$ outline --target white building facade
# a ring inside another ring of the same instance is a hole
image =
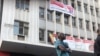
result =
[[[0,0],[1,4],[0,7],[2,7],[0,20],[1,20],[0,24],[1,22],[0,43],[1,49],[2,51],[15,52],[31,54],[35,54],[36,48],[32,46],[36,46],[34,45],[39,46],[51,48],[51,49],[55,47],[50,44],[49,33],[63,33],[67,35],[72,35],[70,36],[77,37],[83,39],[94,40],[96,37],[96,31],[99,27],[100,29],[100,11],[99,0],[56,0],[63,3],[67,5],[72,5],[74,9],[75,13],[75,16],[71,16],[67,14],[59,12],[60,11],[54,11],[49,9],[50,4],[49,6],[50,1],[48,0]],[[50,54],[51,52],[51,51],[49,52],[40,52],[40,55],[45,54],[45,53]],[[48,51],[48,49],[43,50],[46,51]],[[27,51],[29,52],[24,52]],[[41,48],[40,50],[42,50]]]

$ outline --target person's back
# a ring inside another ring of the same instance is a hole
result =
[[[68,44],[66,44],[62,41],[65,39],[64,33],[63,35],[62,33],[58,35],[58,39],[56,40],[54,44],[56,49],[57,53],[58,56],[69,56],[68,50],[69,51],[70,51],[70,47],[69,49]]]
[[[69,56],[69,53],[65,51],[60,50],[60,48],[58,48],[58,45],[62,45],[63,47],[63,42],[58,39],[57,39],[55,43],[55,45],[57,53],[58,56]]]
[[[100,56],[100,30],[97,30],[98,35],[95,41],[94,46],[94,52],[95,56]]]

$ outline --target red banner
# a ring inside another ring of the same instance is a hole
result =
[[[66,5],[61,2],[54,0],[50,0],[50,10],[53,10],[61,12],[67,14],[74,16],[74,8],[70,5]]]

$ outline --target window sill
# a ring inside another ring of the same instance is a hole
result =
[[[88,31],[90,31],[90,29],[85,29]]]
[[[92,31],[95,33],[96,33],[96,31]]]
[[[87,12],[85,12],[85,14],[90,14]]]
[[[52,20],[47,20],[47,21],[51,22],[55,22]]]
[[[55,23],[61,24],[61,22],[57,22]]]
[[[84,28],[80,28],[78,29],[84,30]]]
[[[29,12],[29,9],[24,9],[16,8],[16,9],[25,11]]]
[[[46,20],[43,18],[38,18],[41,20]]]
[[[71,26],[69,24],[65,24],[65,26]]]
[[[90,14],[93,16],[94,16],[94,14]]]
[[[44,41],[39,40],[39,43],[43,43],[46,44],[46,42]]]
[[[77,10],[80,12],[82,12],[82,10]]]
[[[98,18],[100,18],[100,16],[95,16]]]
[[[77,28],[77,26],[72,26],[73,28]]]
[[[54,45],[50,42],[48,42],[48,45]]]

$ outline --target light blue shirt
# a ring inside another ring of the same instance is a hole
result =
[[[57,55],[60,56],[69,56],[69,53],[64,51],[62,51],[57,47],[60,45],[64,46],[62,41],[61,41],[58,39],[57,39],[54,44],[56,49]],[[67,45],[67,44],[66,43],[66,45]]]

